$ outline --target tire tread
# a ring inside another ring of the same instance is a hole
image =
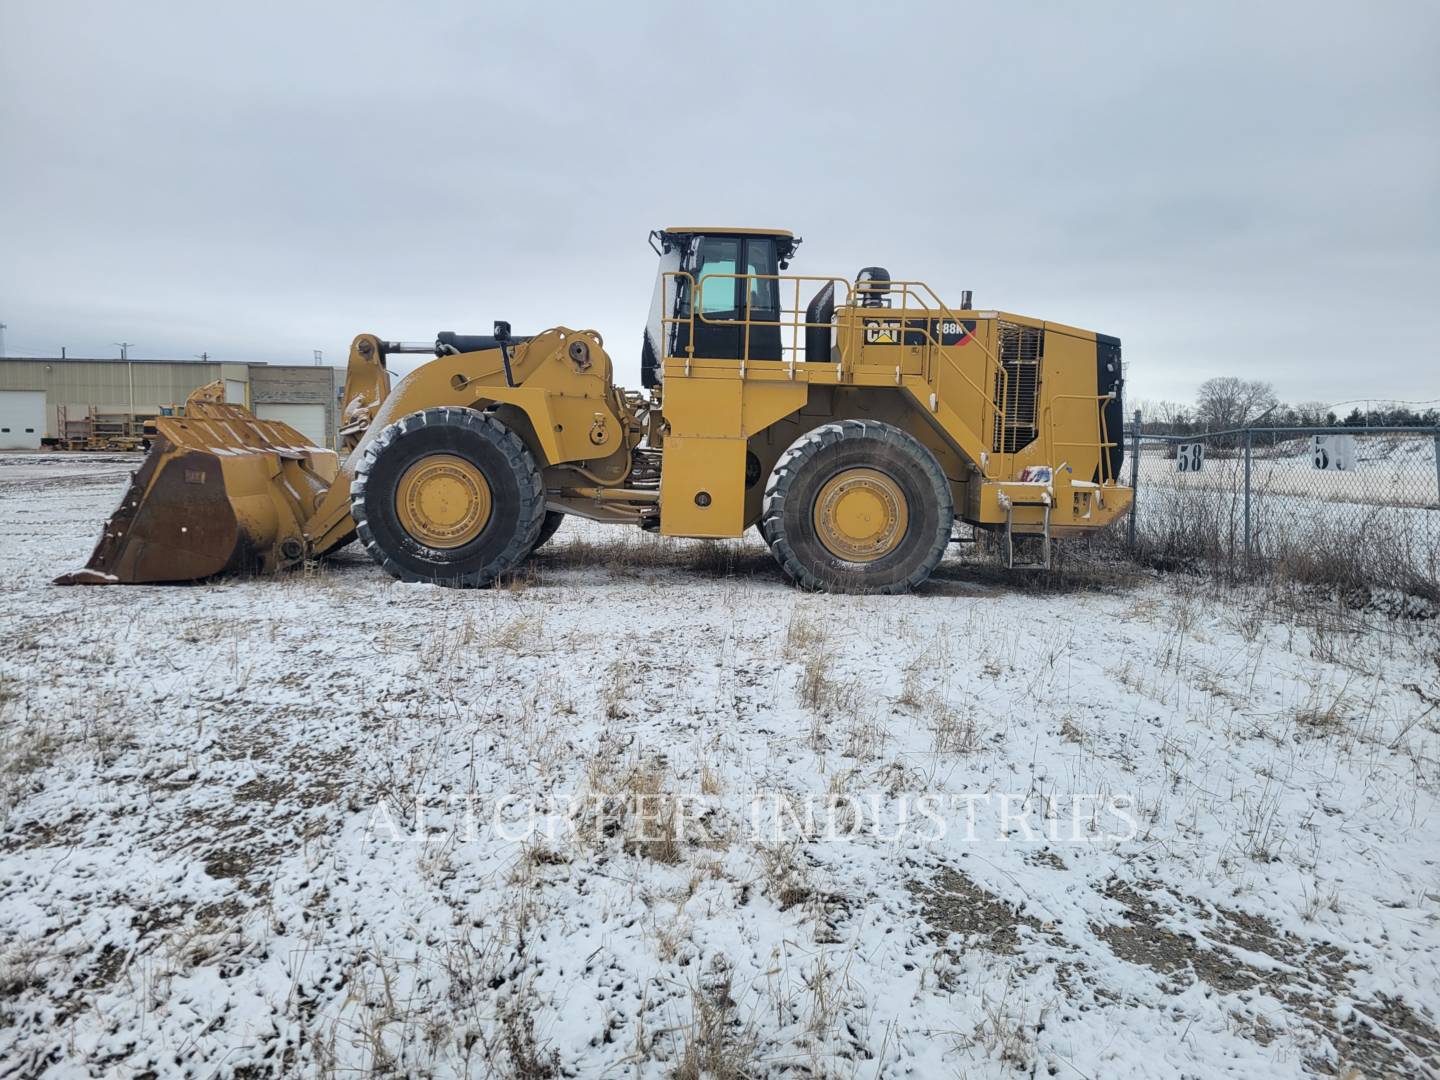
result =
[[[350,490],[351,512],[359,539],[375,561],[388,573],[404,582],[433,582],[452,587],[484,587],[513,570],[530,555],[545,517],[541,469],[523,440],[491,414],[460,406],[438,406],[409,414],[383,428],[366,447],[355,468]],[[369,523],[364,501],[369,478],[376,462],[400,437],[423,428],[442,425],[464,427],[481,435],[501,452],[517,481],[520,494],[519,518],[522,524],[501,551],[484,565],[443,579],[423,576],[399,564],[379,541]]]
[[[953,526],[953,502],[947,478],[932,454],[910,434],[890,424],[872,420],[849,419],[823,424],[797,439],[779,458],[769,478],[762,504],[762,535],[768,535],[772,553],[786,574],[800,587],[814,591],[896,594],[912,590],[925,582],[943,557]],[[904,578],[891,582],[865,583],[863,570],[853,586],[825,580],[799,558],[786,531],[783,519],[786,499],[796,480],[834,448],[858,440],[873,440],[894,446],[922,467],[938,512],[938,525],[915,569]]]

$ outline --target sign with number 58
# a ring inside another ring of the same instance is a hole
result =
[[[1202,470],[1205,456],[1203,443],[1195,442],[1179,444],[1177,448],[1176,465],[1176,471],[1183,473],[1198,472]]]

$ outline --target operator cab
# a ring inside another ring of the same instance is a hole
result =
[[[692,356],[698,359],[782,360],[779,282],[772,278],[785,268],[801,240],[786,230],[681,227],[652,231],[649,242],[661,259],[642,348],[642,383],[647,389],[660,384],[664,356]],[[749,342],[746,351],[747,318]]]

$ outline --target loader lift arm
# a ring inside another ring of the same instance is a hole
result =
[[[512,338],[507,324],[497,322],[495,338],[467,338],[445,333],[438,338],[440,355],[389,387],[383,357],[397,350],[371,335],[358,336],[352,346],[346,396],[350,398],[352,379],[363,388],[356,396],[370,403],[383,378],[387,392],[366,409],[363,425],[354,432],[355,442],[334,483],[303,528],[310,552],[318,556],[342,546],[355,536],[351,489],[364,456],[387,427],[433,408],[450,407],[495,413],[521,440],[546,471],[545,487],[556,490],[621,483],[629,472],[631,451],[638,440],[631,408],[615,390],[608,356],[597,332],[557,327],[529,338]],[[490,347],[467,352],[455,352],[457,344],[480,343]]]

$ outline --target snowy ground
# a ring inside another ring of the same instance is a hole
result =
[[[0,457],[0,1075],[996,1076],[1421,1076],[1440,1071],[1439,639],[1436,621],[1110,570],[1074,569],[1054,581],[1005,579],[956,555],[923,593],[904,598],[815,597],[789,589],[759,543],[683,544],[569,522],[513,587],[469,594],[393,583],[353,548],[312,573],[178,588],[51,588],[49,578],[82,562],[137,459]],[[557,812],[533,835],[526,802]],[[803,795],[821,804],[813,830],[800,820]]]

